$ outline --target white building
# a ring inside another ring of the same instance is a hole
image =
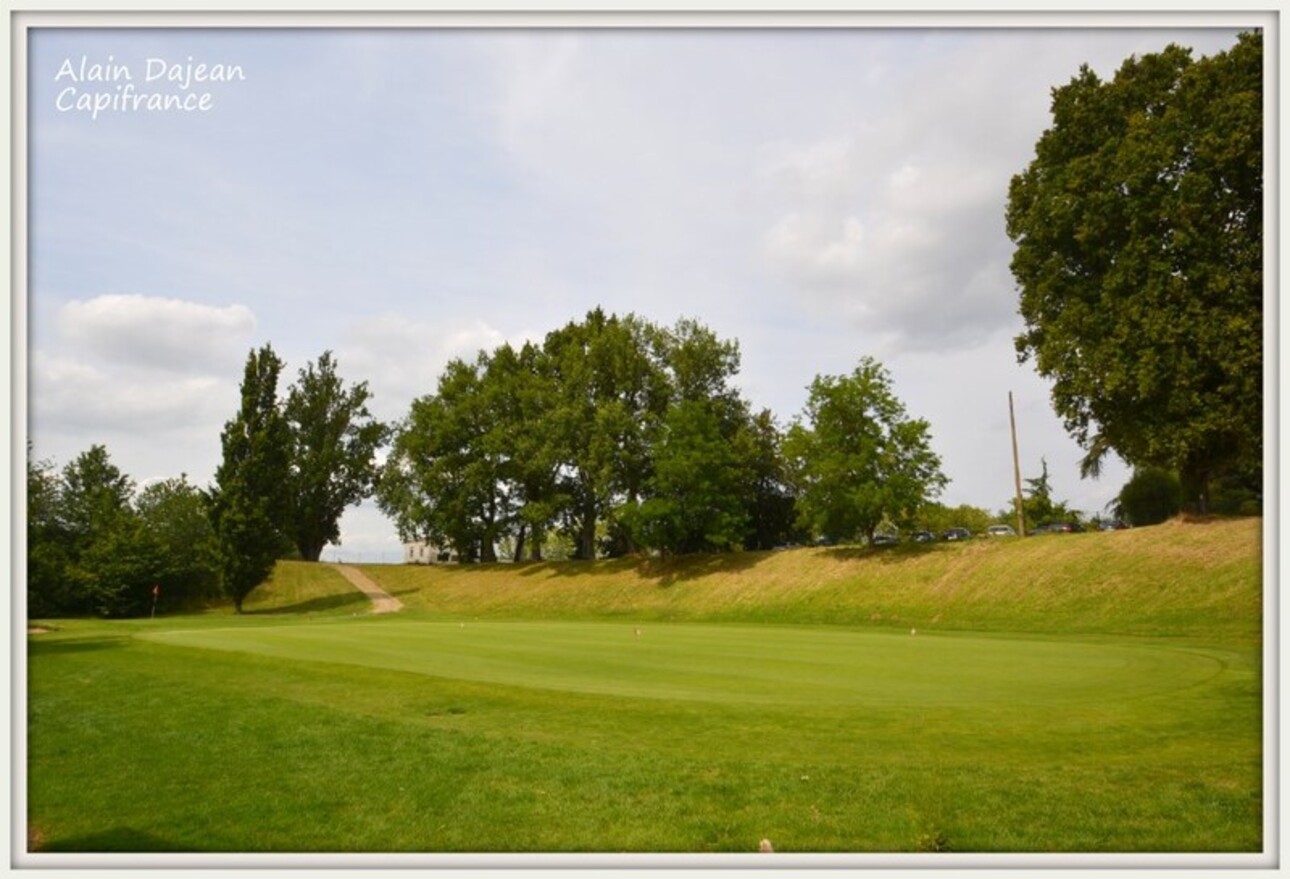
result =
[[[404,543],[403,563],[408,564],[432,564],[455,561],[457,560],[450,552],[440,549],[427,541],[415,541]]]

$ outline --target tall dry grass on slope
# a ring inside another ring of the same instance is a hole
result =
[[[1039,536],[1025,539],[977,540],[962,544],[908,545],[887,549],[811,548],[677,558],[483,565],[365,566],[364,571],[413,610],[468,617],[555,618],[625,617],[652,619],[893,626],[948,630],[1171,636],[1217,642],[1257,643],[1261,632],[1261,519],[1244,519],[1196,523],[1175,522],[1130,531]]]

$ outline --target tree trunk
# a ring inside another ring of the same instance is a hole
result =
[[[1200,515],[1208,515],[1210,470],[1206,464],[1190,460],[1184,464],[1179,473],[1183,494],[1184,508]]]
[[[523,560],[523,554],[525,543],[527,528],[527,524],[521,523],[516,539],[513,557],[513,561],[518,563]]]
[[[581,525],[581,531],[578,550],[578,558],[588,560],[594,560],[596,556],[595,540],[596,536],[596,520],[594,503],[589,503],[584,510]]]

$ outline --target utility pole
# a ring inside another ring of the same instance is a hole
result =
[[[1025,537],[1023,502],[1015,417],[1013,405],[1013,396],[1010,390],[1008,395],[1011,435],[1014,469],[1015,493],[1015,503],[1019,536]]]

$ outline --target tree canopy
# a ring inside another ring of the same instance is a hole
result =
[[[155,482],[136,492],[134,481],[111,462],[106,446],[94,445],[59,471],[50,462],[27,460],[27,583],[28,615],[35,617],[93,614],[112,618],[146,613],[158,598],[163,608],[211,597],[217,588],[219,567],[214,551],[214,537],[199,491],[183,477]]]
[[[1230,471],[1259,471],[1262,455],[1263,52],[1261,35],[1247,32],[1226,52],[1198,60],[1178,45],[1125,61],[1111,82],[1104,82],[1086,65],[1070,83],[1053,90],[1052,125],[1039,139],[1032,163],[1011,181],[1006,216],[1008,233],[1016,246],[1010,267],[1019,286],[1024,332],[1015,339],[1019,358],[1053,381],[1052,402],[1067,429],[1087,451],[1084,472],[1096,474],[1100,460],[1112,450],[1133,465],[1177,469],[1190,498],[1203,504],[1210,480]]]
[[[634,315],[618,316],[596,309],[547,334],[543,344],[481,352],[473,362],[454,360],[440,377],[436,393],[417,399],[397,430],[377,488],[378,505],[395,520],[404,539],[428,539],[466,559],[491,560],[497,546],[508,545],[518,560],[529,546],[529,558],[540,557],[542,544],[552,533],[570,539],[578,559],[643,550],[680,553],[783,542],[792,528],[792,498],[784,488],[776,428],[767,413],[755,418],[731,382],[739,367],[739,346],[689,318],[665,328]]]
[[[889,372],[874,359],[865,357],[849,376],[817,376],[810,386],[804,417],[790,427],[783,447],[797,488],[802,515],[820,535],[836,540],[848,540],[858,535],[870,541],[884,519],[898,525],[911,523],[925,503],[937,496],[948,480],[941,472],[939,457],[931,450],[929,425],[925,420],[908,418],[903,404],[893,395]]]

